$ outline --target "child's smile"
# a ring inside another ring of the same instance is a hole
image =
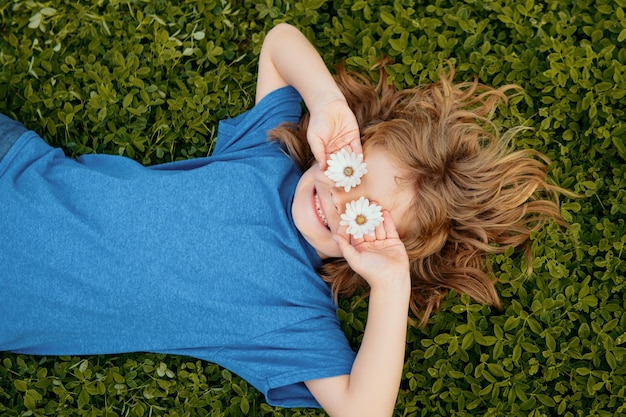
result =
[[[318,194],[316,189],[314,186],[313,191],[313,197],[314,203],[318,217],[321,223],[329,230],[330,230],[327,219]]]

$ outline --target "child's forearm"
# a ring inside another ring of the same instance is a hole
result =
[[[406,338],[409,297],[410,291],[403,291],[395,292],[372,289],[369,299],[369,307],[368,318],[362,343],[350,375],[350,392],[361,397],[354,400],[366,407],[360,416],[392,416],[399,388],[403,368]]]
[[[264,41],[259,61],[259,80],[257,86],[257,98],[262,97],[270,91],[282,85],[292,85],[299,92],[308,108],[312,109],[331,100],[344,99],[331,74],[317,51],[300,31],[287,24],[279,24],[268,32]]]
[[[373,288],[369,298],[369,313],[364,336],[350,375],[336,378],[332,381],[328,380],[309,381],[307,385],[330,416],[335,417],[384,417],[392,415],[396,401],[402,373],[406,339],[406,328],[410,290]]]

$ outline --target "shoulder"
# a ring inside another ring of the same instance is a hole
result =
[[[283,123],[298,123],[302,115],[302,98],[293,87],[287,86],[275,90],[266,95],[262,100],[249,110],[233,118],[220,121],[218,132],[218,139],[213,153],[220,153],[227,149],[233,149],[243,147],[247,148],[267,142],[267,135],[270,130]]]

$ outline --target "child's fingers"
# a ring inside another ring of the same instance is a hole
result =
[[[363,235],[362,237],[358,238],[356,238],[352,235],[350,235],[350,241],[353,246],[355,246],[355,247],[364,242],[373,240],[373,238],[368,235]]]
[[[359,239],[354,239],[354,246],[356,246],[361,243],[365,242],[366,243],[370,243],[375,242],[377,238],[375,234],[373,233],[371,234],[365,234]]]
[[[381,223],[381,224],[376,227],[374,231],[376,241],[377,240],[382,240],[386,239],[386,234],[384,224],[384,222]]]
[[[376,227],[374,231],[376,239],[379,240],[383,240],[387,238],[387,234],[386,232],[385,225],[388,220],[386,220],[384,214],[385,214],[385,210],[384,209],[382,213],[383,215],[383,221]]]
[[[349,151],[354,152],[358,155],[363,153],[361,142],[361,139],[358,133],[357,131],[357,133],[353,139],[349,142],[348,147],[350,148]]]
[[[382,210],[383,218],[382,227],[384,228],[385,238],[389,239],[392,238],[399,238],[399,235],[390,214],[387,210]]]
[[[338,152],[343,149],[349,153],[353,152],[358,155],[363,153],[361,146],[360,139],[357,131],[356,136],[357,139],[349,139],[348,136],[334,138],[336,139],[333,142],[326,145],[326,151],[329,157],[333,154]],[[350,137],[354,137],[356,135],[350,132],[349,135]]]
[[[329,159],[327,156],[324,144],[321,140],[310,140],[309,145],[314,157],[318,164],[321,170],[324,171],[327,167],[327,160]]]
[[[353,238],[352,241],[353,245],[356,246],[362,242],[371,243],[376,241],[385,240],[386,238],[386,233],[384,229],[383,225],[378,225],[372,233],[364,234],[360,239]]]

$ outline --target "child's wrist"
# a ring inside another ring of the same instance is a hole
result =
[[[341,91],[337,88],[336,90],[332,89],[323,91],[316,92],[315,96],[310,99],[310,103],[307,103],[307,108],[308,106],[310,112],[324,111],[331,105],[343,105],[348,106],[347,102]]]
[[[370,283],[370,296],[374,293],[381,297],[391,297],[394,299],[405,296],[408,300],[411,290],[411,284],[410,275],[408,275],[401,277],[395,276],[380,280]]]

